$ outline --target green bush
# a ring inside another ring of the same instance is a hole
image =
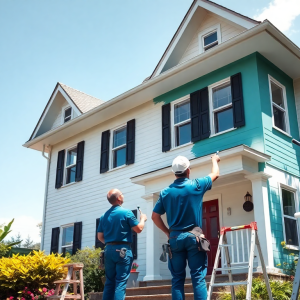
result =
[[[290,300],[292,292],[292,287],[293,283],[290,281],[270,280],[270,284],[272,292],[273,300]],[[258,277],[259,278],[253,278],[252,285],[252,300],[267,300],[269,299],[267,290],[265,282],[262,278]],[[242,300],[246,299],[246,286],[239,286],[235,288],[236,298],[238,300]],[[231,300],[231,294],[224,292],[219,296],[218,300]]]
[[[71,259],[71,263],[79,262],[84,264],[83,272],[84,282],[84,289],[86,297],[88,293],[93,292],[99,292],[103,291],[104,286],[101,279],[105,276],[105,271],[99,269],[99,260],[101,248],[96,248],[98,249],[92,248],[87,247],[82,250],[78,250],[76,254],[70,257]]]

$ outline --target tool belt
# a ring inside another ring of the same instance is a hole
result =
[[[99,265],[99,269],[102,270],[106,269],[105,268],[105,252],[103,249],[100,253]]]
[[[195,235],[197,242],[198,246],[198,250],[200,251],[209,252],[211,248],[210,246],[210,242],[205,238],[203,236],[203,232],[201,228],[196,226],[191,231],[187,231],[189,232],[194,235]]]

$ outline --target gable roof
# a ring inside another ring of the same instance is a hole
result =
[[[180,36],[182,35],[187,25],[190,21],[192,16],[195,12],[198,6],[202,7],[208,10],[213,11],[215,7],[215,9],[221,10],[230,15],[234,17],[235,21],[239,20],[243,22],[238,25],[244,25],[249,23],[247,30],[248,29],[261,23],[261,22],[248,17],[234,11],[216,3],[212,1],[208,0],[193,0],[191,5],[179,26],[162,56],[154,70],[152,74],[143,81],[144,82],[158,75],[158,69],[162,69],[161,65],[166,63],[166,59],[168,56],[169,52],[172,52],[174,48],[174,44],[176,45]]]
[[[29,139],[29,141],[33,139],[37,133],[42,124],[45,117],[58,92],[60,92],[65,99],[70,105],[74,109],[78,116],[87,112],[100,105],[106,101],[104,101],[94,97],[72,88],[62,83],[58,82],[55,87],[42,113]]]
[[[84,113],[98,106],[103,103],[104,103],[104,101],[72,88],[64,84],[59,82],[58,84],[59,84],[74,103],[81,113]]]

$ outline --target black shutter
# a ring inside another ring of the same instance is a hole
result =
[[[77,251],[81,249],[82,230],[82,222],[78,222],[74,223],[73,241],[73,245],[72,254],[74,255]]]
[[[136,232],[132,230],[132,249],[133,259],[137,259],[137,234]],[[135,209],[136,210],[132,210],[132,211],[136,218],[137,218],[137,210]]]
[[[65,154],[65,150],[62,150],[58,152],[57,166],[56,173],[56,177],[55,188],[59,188],[63,185],[63,181],[64,165]]]
[[[101,145],[101,149],[100,168],[100,173],[104,173],[108,171],[109,169],[109,149],[110,131],[108,130],[104,132],[102,132]]]
[[[206,87],[191,94],[190,95],[190,99],[191,121],[191,138],[192,142],[196,142],[203,139],[210,137],[210,129],[209,106],[209,101],[208,88]]]
[[[233,113],[234,127],[237,128],[243,126],[245,126],[245,121],[244,110],[243,97],[242,82],[241,73],[234,74],[236,75],[231,76],[231,89],[232,97]]]
[[[170,108],[171,108],[170,103],[162,106],[162,152],[165,152],[170,150],[171,148],[171,127]]]
[[[97,234],[97,230],[99,225],[100,219],[101,218],[97,218],[96,221],[96,231],[95,244],[95,248],[101,248],[103,251],[105,244],[103,244],[99,239],[98,241]]]
[[[84,147],[85,143],[86,142],[82,141],[77,144],[77,153],[76,168],[75,181],[77,182],[82,180],[83,174],[83,169],[84,151]]]
[[[135,162],[135,119],[134,119],[127,122],[126,144],[126,163],[127,165],[132,164]]]
[[[59,243],[59,238],[60,228],[58,227],[54,228],[52,228],[51,242],[50,253],[50,254],[53,253],[58,253]]]

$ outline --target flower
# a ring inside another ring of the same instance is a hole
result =
[[[13,300],[15,298],[12,296],[8,298],[11,300]]]
[[[42,290],[43,292],[47,292],[47,288],[44,287]]]

